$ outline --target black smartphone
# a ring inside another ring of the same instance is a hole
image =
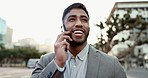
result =
[[[61,26],[62,30],[62,32],[66,31],[66,27],[65,26]],[[66,52],[67,52],[67,49],[65,45],[64,47]],[[63,40],[66,41],[66,39]]]

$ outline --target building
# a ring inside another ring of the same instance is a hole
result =
[[[114,15],[119,14],[119,18],[123,18],[123,15],[128,12],[127,11],[129,8],[131,11],[131,18],[136,18],[136,15],[141,15],[146,22],[148,22],[148,1],[129,1],[127,2],[116,2],[113,7],[109,15],[108,20],[112,21],[110,20],[112,20],[111,16]],[[129,34],[131,42],[132,41],[134,41],[137,37],[138,33],[140,32],[139,30],[134,28],[134,29],[129,30],[125,32],[121,32],[119,35],[118,34],[116,38],[120,38],[124,36],[124,35],[126,36],[128,36],[124,34],[130,33]],[[145,30],[141,32],[140,37],[138,39],[142,40],[140,41],[144,41],[148,40],[148,25]],[[136,48],[135,49],[140,49],[138,48],[140,47]],[[134,50],[136,51],[138,50]]]
[[[26,38],[18,40],[18,42],[15,42],[14,45],[17,46],[27,46],[35,48],[38,50],[40,51],[38,52],[53,52],[53,47],[49,44],[41,44],[37,43],[35,39],[31,38]]]
[[[7,29],[6,34],[4,38],[6,43],[9,44],[13,43],[12,42],[12,37],[13,29],[9,27],[7,27]]]
[[[27,46],[36,47],[37,43],[33,38],[26,38],[18,40],[17,44],[16,42],[15,45],[22,46]]]
[[[148,22],[148,1],[134,1],[130,2],[116,2],[108,18],[109,20],[113,20],[111,19],[111,15],[114,15],[119,14],[119,18],[122,18],[123,16],[127,11],[127,9],[130,9],[132,13],[131,14],[131,18],[135,18],[137,14],[138,15],[142,15],[143,19],[144,20]],[[134,40],[136,37],[138,32],[141,32],[137,29],[132,29],[134,30],[130,30],[129,33],[131,37],[131,40]],[[144,30],[142,33],[143,33],[140,37],[141,40],[146,39],[148,39],[148,33],[147,35],[148,31],[148,30]],[[148,27],[146,28],[148,29]]]
[[[4,37],[6,33],[7,30],[6,21],[1,18],[0,19],[0,44],[5,44],[6,43]]]
[[[112,9],[108,19],[110,19],[112,14],[120,14],[120,18],[122,18],[122,17],[126,12],[127,9],[131,9],[132,10],[131,17],[134,18],[135,18],[137,14],[142,15],[147,22],[148,20],[148,1],[135,1],[129,2],[131,1],[127,2],[116,2],[113,8]]]
[[[12,29],[6,25],[6,21],[1,18],[0,19],[0,44],[11,44],[12,40],[12,37],[13,29]]]

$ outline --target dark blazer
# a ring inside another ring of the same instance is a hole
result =
[[[112,56],[110,56],[100,51],[99,51],[91,46],[89,46],[88,63],[87,67],[86,76],[85,78],[127,78],[126,75],[125,71],[124,70],[116,57]],[[39,62],[37,63],[36,67],[33,71],[31,77],[32,78],[64,78],[63,73],[58,71],[56,66],[53,60],[54,57],[54,53],[47,53],[49,54],[42,55]]]

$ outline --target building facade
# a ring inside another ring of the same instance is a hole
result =
[[[0,18],[0,44],[11,44],[12,40],[12,37],[13,29],[12,29],[6,25],[6,21],[4,19]]]
[[[131,16],[130,14],[131,18],[136,18],[136,15],[141,15],[142,16],[144,21],[148,22],[148,1],[133,1],[131,2],[116,2],[112,10],[111,11],[111,12],[108,18],[109,20],[113,20],[111,19],[111,15],[114,15],[119,14],[119,18],[123,18],[123,15],[128,12],[127,11],[129,8],[131,11]],[[129,32],[131,39],[132,40],[136,39],[137,35],[140,31],[137,29],[133,29],[129,31]],[[148,40],[148,27],[147,25],[146,30],[142,31],[142,34],[140,36],[140,40],[144,40],[142,41],[147,40]],[[123,33],[124,35],[124,32]]]
[[[5,44],[5,40],[4,37],[6,33],[7,30],[6,21],[1,18],[0,19],[0,44]]]

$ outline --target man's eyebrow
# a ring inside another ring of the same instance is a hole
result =
[[[71,15],[67,18],[73,17],[76,17],[76,15]]]
[[[73,17],[76,17],[76,15],[71,15],[67,18]],[[88,18],[86,15],[82,15],[79,17],[83,17]]]
[[[88,18],[88,17],[84,15],[80,16],[83,17]]]

